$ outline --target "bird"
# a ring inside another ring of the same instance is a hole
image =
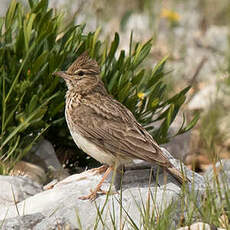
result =
[[[116,170],[121,166],[131,162],[135,159],[139,159],[161,166],[174,176],[180,184],[190,181],[170,161],[153,138],[142,126],[136,119],[130,110],[121,103],[112,97],[107,91],[104,84],[101,79],[100,74],[100,68],[96,60],[90,57],[86,50],[72,63],[66,71],[57,71],[52,74],[64,79],[67,86],[67,90],[65,98],[65,116],[68,127],[72,137],[77,146],[86,153],[98,161],[104,166],[99,167],[99,171],[105,172],[100,182],[96,187],[89,195],[80,197],[80,199],[87,199],[94,200],[97,196],[101,189],[102,184],[111,171]]]

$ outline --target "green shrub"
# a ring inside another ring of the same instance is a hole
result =
[[[69,143],[69,133],[65,125],[64,112],[64,104],[65,86],[60,79],[52,77],[52,73],[58,69],[65,69],[81,53],[87,49],[91,55],[100,63],[102,72],[101,76],[109,92],[131,110],[139,122],[144,125],[159,143],[163,143],[169,141],[168,130],[185,100],[185,95],[189,89],[189,86],[168,100],[165,96],[166,86],[163,80],[166,57],[152,70],[141,69],[141,64],[150,52],[151,46],[151,40],[143,44],[133,44],[131,34],[130,43],[130,50],[128,55],[122,50],[118,56],[119,36],[116,32],[113,42],[109,46],[107,41],[101,42],[98,38],[100,30],[87,34],[83,34],[84,25],[75,26],[72,22],[63,29],[64,21],[63,16],[52,9],[48,9],[48,0],[29,0],[29,7],[25,8],[20,2],[12,0],[5,17],[0,20],[0,89],[0,106],[2,110],[0,117],[1,123],[0,149],[1,153],[1,162],[3,166],[7,163],[11,166],[28,152],[41,135],[46,136],[52,141],[61,140],[61,144],[65,145]],[[185,132],[196,123],[197,116],[188,126],[182,125],[180,130],[175,135]],[[158,128],[153,125],[147,127],[150,123],[161,120],[161,124]]]

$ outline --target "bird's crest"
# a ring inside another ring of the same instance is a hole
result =
[[[96,61],[90,57],[87,51],[85,51],[75,60],[67,70],[67,74],[68,73],[72,74],[81,69],[82,70],[86,70],[87,72],[89,71],[90,73],[99,74],[100,72],[100,68]]]

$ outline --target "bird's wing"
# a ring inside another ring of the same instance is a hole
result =
[[[92,100],[91,95],[82,100],[82,102],[73,112],[71,121],[73,124],[82,135],[97,146],[111,153],[116,156],[124,158],[141,159],[150,162],[155,162],[162,166],[171,166],[169,160],[165,157],[160,148],[149,133],[138,123],[131,112],[119,102],[107,96],[98,95],[94,95],[94,97],[99,97],[99,100]],[[101,104],[96,103],[100,100]]]

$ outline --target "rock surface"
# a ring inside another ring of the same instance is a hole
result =
[[[159,170],[157,183],[155,178],[156,174],[155,172],[152,178],[151,183],[149,183],[149,175],[151,175],[151,169],[143,166],[143,163],[137,163],[137,166],[128,166],[123,178],[122,190],[115,194],[105,195],[101,195],[93,202],[78,199],[78,197],[89,194],[91,188],[95,187],[103,176],[93,169],[86,171],[80,174],[73,175],[59,182],[51,189],[39,193],[24,200],[17,204],[17,209],[15,205],[3,206],[0,207],[0,219],[4,220],[3,225],[3,229],[10,229],[13,225],[18,227],[25,226],[20,229],[27,229],[26,226],[33,226],[33,229],[56,229],[60,226],[68,226],[69,229],[76,229],[80,226],[77,215],[85,229],[93,229],[96,223],[98,223],[98,229],[102,229],[102,224],[100,219],[98,219],[98,211],[101,212],[102,219],[107,226],[112,226],[113,219],[118,227],[120,222],[124,223],[124,221],[128,222],[127,212],[132,219],[136,222],[137,226],[141,226],[141,217],[139,207],[145,206],[150,197],[150,209],[156,209],[161,213],[173,202],[181,201],[181,189],[173,177],[169,176],[166,183],[165,173],[161,170]],[[204,182],[202,176],[196,174],[185,168],[183,168],[189,179],[194,179],[194,189],[202,193]],[[177,167],[181,167],[179,162],[172,158],[170,154],[163,148],[164,153],[170,157],[170,161]],[[111,183],[107,182],[103,184],[102,189],[109,190]],[[178,214],[179,210],[175,210],[174,222],[178,221],[179,216]],[[115,189],[113,185],[110,190],[114,193]],[[120,218],[120,211],[122,210],[122,218]],[[131,226],[126,224],[126,229]],[[122,202],[122,209],[120,207],[120,202]],[[157,169],[153,167],[154,173]],[[111,182],[112,174],[109,178]],[[187,189],[191,189],[189,185]],[[156,198],[152,199],[156,194]]]
[[[50,142],[44,139],[34,146],[31,152],[32,152],[26,159],[31,161],[31,162],[36,164],[43,168],[47,173],[49,177],[50,178],[54,179],[54,178],[59,180],[63,179],[69,175],[67,171],[63,169],[63,168],[58,159],[57,158],[54,148]]]
[[[206,180],[210,185],[211,186],[213,186],[213,181],[216,181],[216,177],[218,178],[219,186],[221,186],[223,188],[227,185],[225,184],[230,184],[230,160],[224,159],[226,160],[222,160],[216,163],[215,168],[212,166],[210,166],[208,170],[205,172],[204,177]]]
[[[40,185],[28,178],[13,176],[0,176],[0,186],[1,184],[0,191],[0,207],[6,207],[9,205],[14,205],[24,200],[29,197],[34,195],[42,191],[42,187]]]
[[[177,136],[173,138],[170,142],[163,145],[163,147],[164,147],[177,159],[184,161],[187,155],[189,154],[190,150],[189,146],[190,142],[191,133],[190,131],[183,134]]]
[[[220,103],[224,106],[229,108],[230,105],[229,100],[230,91],[228,86],[223,83],[218,83],[220,84],[214,83],[216,84],[211,84],[205,87],[196,93],[196,94],[191,100],[188,105],[188,109],[193,110],[205,110],[209,109],[209,107],[215,103],[219,102]]]

